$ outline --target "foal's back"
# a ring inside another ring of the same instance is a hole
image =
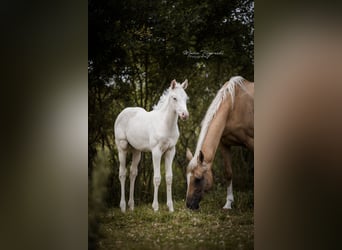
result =
[[[150,122],[148,118],[149,116],[148,112],[144,109],[139,107],[131,107],[129,108],[125,108],[118,116],[115,122],[114,128],[115,134],[115,141],[118,146],[125,146],[125,141],[130,145],[139,150],[144,151],[146,150],[146,145],[142,142],[148,141],[148,137],[149,125]],[[126,149],[128,145],[123,148]]]

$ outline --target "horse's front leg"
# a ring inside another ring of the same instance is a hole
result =
[[[172,148],[166,151],[165,154],[165,171],[167,198],[167,205],[169,209],[170,213],[174,211],[172,197],[172,180],[173,176],[172,171],[172,164],[175,154],[175,147],[172,147]]]
[[[232,168],[231,151],[230,147],[226,146],[225,146],[221,144],[221,150],[223,158],[223,160],[226,171],[228,183],[227,194],[226,202],[223,208],[224,209],[231,209],[231,205],[234,200],[232,185]]]
[[[155,210],[153,211],[157,211],[159,210],[158,197],[158,192],[159,186],[161,182],[160,165],[160,164],[162,153],[158,146],[156,148],[152,150],[153,167],[154,171],[154,181],[153,179],[154,187],[154,200],[153,198],[152,208]]]

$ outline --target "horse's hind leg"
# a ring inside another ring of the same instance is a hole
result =
[[[221,150],[224,164],[226,171],[228,183],[227,193],[227,197],[226,202],[223,208],[224,209],[231,209],[231,205],[234,200],[233,194],[232,183],[232,165],[231,160],[232,162],[231,155],[231,151],[230,147],[226,146],[225,146],[221,144]]]
[[[130,208],[130,210],[133,210],[134,208],[134,190],[135,180],[138,173],[138,165],[140,161],[141,157],[141,152],[137,150],[133,150],[132,160],[132,164],[130,168],[130,188],[129,199],[128,204]]]
[[[152,209],[153,207],[154,211],[158,211],[159,209],[158,196],[158,192],[159,186],[161,182],[160,165],[161,156],[162,154],[159,148],[152,150],[152,154],[154,173],[154,200],[153,198]]]
[[[165,174],[166,180],[167,198],[167,205],[169,209],[170,213],[174,211],[172,197],[172,180],[173,176],[172,171],[172,163],[175,153],[175,147],[172,148],[165,152]]]
[[[118,150],[120,166],[119,171],[119,177],[121,185],[121,194],[120,207],[122,212],[125,212],[126,210],[125,190],[125,183],[127,170],[126,169],[126,164],[127,148],[128,144],[126,140],[120,140],[116,142]]]

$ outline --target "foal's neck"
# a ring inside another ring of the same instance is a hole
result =
[[[164,122],[165,123],[167,128],[171,130],[172,129],[177,126],[178,118],[178,117],[177,113],[173,110],[169,104],[167,104],[160,110],[158,111],[160,112],[162,119],[161,117],[162,122]],[[168,101],[169,103],[169,100]]]

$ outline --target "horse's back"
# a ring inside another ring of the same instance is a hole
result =
[[[133,119],[138,115],[142,113],[147,113],[145,109],[138,107],[128,107],[130,108],[126,108],[122,111],[121,112],[116,119],[114,127],[115,134],[115,138],[126,137],[124,136],[125,132],[125,131],[129,126],[132,120]]]
[[[244,87],[238,87],[235,98],[233,107],[227,119],[223,134],[221,140],[227,145],[240,145],[238,144],[246,145],[250,140],[254,138],[254,83],[252,82],[245,81]],[[226,98],[226,107],[230,110],[229,102]]]
[[[150,127],[152,117],[151,112],[147,112],[145,109],[138,107],[132,108],[127,108],[122,111],[118,116],[115,122],[114,131],[115,129],[115,140],[117,145],[124,145],[121,147],[126,148],[126,144],[140,151],[150,151],[150,141],[151,125]]]

